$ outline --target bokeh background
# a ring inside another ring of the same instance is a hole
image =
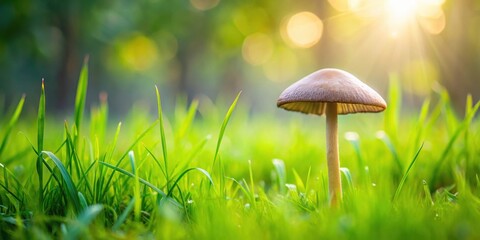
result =
[[[442,87],[446,87],[460,112],[468,92],[476,102],[480,95],[480,0],[255,0],[103,0],[63,1],[1,0],[0,6],[0,103],[5,107],[17,101],[23,93],[27,93],[27,104],[34,106],[39,92],[41,79],[45,78],[49,111],[63,112],[73,108],[75,86],[83,60],[88,54],[90,67],[89,102],[96,102],[101,92],[107,92],[111,111],[121,115],[137,102],[154,103],[154,84],[158,85],[166,102],[171,104],[180,95],[189,99],[205,96],[210,98],[229,97],[243,91],[243,99],[251,104],[253,111],[262,111],[276,108],[275,101],[281,91],[296,80],[320,68],[329,67],[341,68],[352,73],[385,96],[392,75],[400,81],[404,92],[404,106],[414,106]]]

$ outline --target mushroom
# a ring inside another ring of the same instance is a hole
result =
[[[386,109],[387,106],[385,101],[378,93],[351,74],[342,70],[331,68],[325,68],[317,71],[301,79],[290,86],[282,92],[277,101],[277,106],[290,111],[295,111],[307,114],[326,115],[326,135],[329,190],[330,204],[335,207],[342,198],[342,193],[338,152],[337,125],[337,115],[364,112],[380,112]]]

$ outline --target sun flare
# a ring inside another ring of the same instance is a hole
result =
[[[391,36],[394,37],[404,28],[416,18],[417,6],[417,0],[389,0],[385,7],[385,12],[387,16]]]

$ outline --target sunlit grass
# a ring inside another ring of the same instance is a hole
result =
[[[422,106],[405,111],[401,109],[401,84],[393,76],[388,98],[389,107],[384,114],[356,114],[339,117],[340,155],[342,163],[344,199],[338,208],[329,208],[327,174],[325,160],[324,118],[299,114],[285,114],[280,110],[273,113],[252,113],[240,96],[213,104],[203,99],[194,100],[189,104],[177,103],[171,112],[163,112],[160,94],[152,85],[152,96],[157,96],[157,108],[151,112],[134,108],[121,124],[109,120],[108,105],[105,94],[97,107],[92,108],[90,115],[84,115],[87,79],[83,74],[79,86],[73,120],[64,121],[50,117],[44,103],[48,98],[48,80],[42,90],[37,119],[22,113],[24,98],[20,99],[13,112],[2,115],[0,133],[2,144],[0,159],[0,238],[84,238],[209,239],[243,238],[274,239],[316,239],[320,238],[351,239],[415,239],[480,238],[477,228],[480,217],[480,133],[480,121],[474,117],[480,105],[466,96],[465,116],[456,115],[445,89],[432,93]]]

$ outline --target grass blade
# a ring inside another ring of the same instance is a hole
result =
[[[196,99],[192,101],[188,110],[187,116],[185,118],[182,122],[179,129],[179,134],[178,132],[177,138],[180,139],[184,137],[191,125],[195,117],[196,112],[198,108],[199,103],[200,102]]]
[[[212,185],[214,185],[213,179],[212,178],[209,173],[205,170],[201,168],[189,168],[181,173],[178,177],[174,183],[170,188],[168,192],[168,193],[167,197],[171,196],[174,188],[175,188],[178,183],[188,172],[196,170],[200,172],[204,175],[205,175]]]
[[[402,99],[400,83],[398,73],[391,73],[389,77],[390,79],[390,85],[388,95],[389,95],[388,102],[388,107],[385,112],[384,124],[385,130],[390,138],[396,143],[397,139],[399,112],[401,108],[401,103]]]
[[[63,180],[65,184],[65,188],[66,194],[70,200],[73,204],[74,209],[77,214],[81,212],[82,212],[82,208],[76,187],[73,182],[70,175],[65,167],[61,161],[51,152],[47,151],[43,151],[42,153],[47,155],[52,160],[59,170]]]
[[[239,92],[230,107],[223,121],[219,134],[213,161],[213,165],[212,168],[215,164],[216,160],[217,159],[221,143],[227,126],[230,118],[241,94],[241,92]]]
[[[162,148],[164,164],[165,174],[166,179],[167,183],[167,188],[169,188],[169,184],[170,180],[169,178],[168,163],[168,156],[166,140],[164,127],[163,120],[163,112],[161,102],[161,98],[160,93],[157,86],[155,86],[157,100],[158,116],[160,132],[162,144]]]
[[[397,166],[397,170],[399,173],[400,175],[403,171],[403,165],[401,161],[397,151],[395,147],[386,133],[382,131],[380,131],[376,133],[376,137],[382,141],[384,142],[384,143],[387,147],[392,155],[395,162]]]
[[[348,185],[349,189],[353,189],[353,179],[351,173],[349,169],[344,167],[341,167],[340,170],[343,174],[345,178]]]
[[[80,239],[79,235],[80,235],[84,230],[85,232],[90,224],[103,209],[103,205],[97,204],[89,207],[84,210],[79,216],[76,221],[71,224],[68,228],[67,233],[65,237],[66,240],[71,240]]]
[[[88,204],[84,196],[81,192],[77,192],[79,193],[77,194],[80,201],[80,203],[82,207],[82,209],[87,209],[88,205]]]
[[[39,187],[39,202],[42,212],[43,210],[43,159],[41,155],[44,145],[44,141],[45,119],[45,113],[46,109],[45,104],[46,100],[45,99],[45,83],[43,78],[42,80],[41,89],[41,93],[39,103],[37,121],[37,144],[38,142],[37,151],[38,156],[36,163],[36,170],[38,175]]]
[[[126,152],[121,156],[117,162],[115,167],[118,167],[121,163],[123,160],[128,154],[138,143],[147,133],[151,131],[157,122],[154,122],[153,124],[149,126],[146,130],[139,135],[132,144],[128,147]],[[104,196],[108,190],[111,182],[113,178],[113,172],[108,178],[106,185],[105,183],[105,188],[102,194],[102,196]],[[120,130],[120,128],[121,124],[119,124],[117,130],[117,134],[114,141],[115,142],[118,140],[116,139]],[[115,145],[113,145],[113,146],[110,157],[110,159],[113,153],[113,149]]]
[[[285,166],[284,161],[283,161],[279,159],[273,159],[273,163],[277,177],[277,183],[281,194],[286,192],[286,179],[287,179]]]
[[[84,109],[85,107],[86,97],[88,82],[88,57],[89,56],[85,57],[83,66],[80,73],[79,81],[77,87],[76,97],[75,102],[75,120],[76,132],[74,132],[74,138],[75,146],[77,146],[80,133],[81,129],[81,124],[83,116]]]
[[[393,202],[395,202],[399,195],[402,189],[408,175],[411,169],[415,163],[419,155],[419,154],[423,147],[423,142],[422,144],[416,153],[410,164],[407,169],[402,178],[397,188],[393,198]]]
[[[135,181],[133,190],[134,194],[135,203],[134,206],[134,216],[136,221],[140,221],[141,203],[142,203],[140,195],[140,185],[139,178],[137,174],[134,152],[130,150],[129,155],[129,157],[132,169],[132,173]]]
[[[437,162],[434,168],[432,177],[430,183],[431,184],[435,184],[439,175],[441,167],[446,160],[448,155],[453,147],[455,142],[462,132],[463,131],[469,127],[472,120],[476,113],[480,107],[480,101],[475,104],[475,106],[470,111],[467,116],[463,121],[457,128],[447,144],[447,145],[443,152],[442,153],[440,158]]]
[[[133,209],[134,207],[135,202],[135,198],[132,198],[127,206],[119,217],[115,223],[112,227],[113,232],[114,231],[117,231],[120,227],[125,221],[128,216]]]
[[[0,145],[0,158],[7,144],[7,142],[8,138],[20,115],[22,111],[24,105],[25,99],[25,95],[23,95],[18,104],[6,128],[5,129],[5,134],[2,141]]]
[[[99,163],[108,167],[114,170],[115,171],[119,172],[132,178],[135,178],[135,176],[131,173],[123,169],[105,162],[99,162]],[[154,185],[143,179],[139,177],[139,181],[161,195],[161,196],[165,197],[168,195]]]

